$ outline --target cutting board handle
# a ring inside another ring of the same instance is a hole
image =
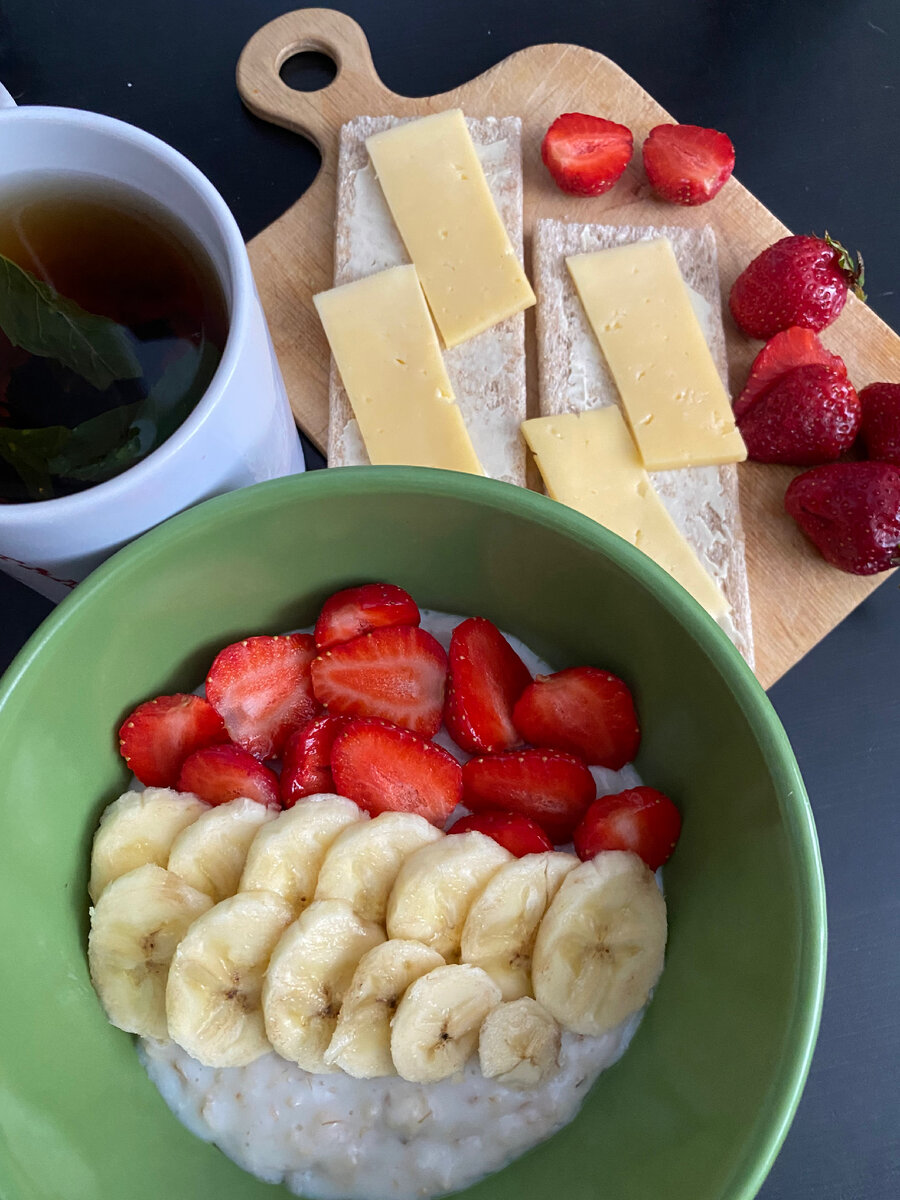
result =
[[[302,134],[314,142],[324,157],[336,147],[336,138],[341,125],[362,111],[375,116],[388,111],[393,93],[383,85],[373,64],[368,41],[361,27],[350,17],[334,10],[309,8],[290,12],[266,24],[246,44],[239,59],[236,72],[238,90],[245,105],[257,116]],[[324,88],[310,92],[298,91],[288,86],[280,77],[281,66],[293,55],[308,51],[320,52],[332,59],[338,68],[334,80]]]

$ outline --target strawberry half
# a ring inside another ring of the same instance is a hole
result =
[[[316,698],[333,713],[344,716],[379,718],[428,737],[433,736],[440,727],[447,670],[447,655],[436,639],[422,629],[412,626],[392,626],[378,629],[328,649],[314,659],[311,666],[313,690]]]
[[[280,786],[283,808],[290,808],[302,797],[336,791],[330,763],[333,744],[339,733],[348,726],[350,719],[332,715],[323,715],[290,734],[284,746],[280,779]]]
[[[869,385],[859,393],[862,410],[861,439],[868,458],[900,466],[900,383],[877,382]]]
[[[471,753],[508,750],[520,744],[521,739],[512,721],[512,708],[531,680],[531,673],[498,628],[485,618],[476,617],[465,620],[453,629],[449,651],[449,671],[444,716],[448,732],[458,746]]]
[[[316,646],[320,651],[378,628],[399,625],[420,625],[420,612],[413,598],[401,588],[393,584],[372,583],[338,591],[324,603],[315,626],[314,636]]]
[[[835,463],[816,467],[796,477],[788,487],[785,497],[785,508],[830,564],[850,573],[862,575],[876,574],[900,565],[900,468],[887,463],[864,461]]]
[[[490,837],[517,857],[554,850],[553,844],[543,829],[534,821],[519,813],[508,811],[486,811],[461,818],[450,827],[447,834],[458,834],[475,831]]]
[[[540,824],[556,845],[567,842],[596,793],[593,777],[585,763],[575,756],[550,750],[528,749],[509,753],[472,758],[462,766],[463,804],[476,813],[501,809],[520,813]]]
[[[846,368],[842,359],[825,348],[814,332],[800,327],[791,327],[773,336],[754,359],[747,382],[734,404],[734,417],[739,421],[759,397],[787,372],[801,366],[814,365],[826,366],[846,377]]]
[[[602,851],[630,851],[638,855],[654,872],[670,858],[679,837],[681,828],[681,815],[669,797],[651,787],[639,786],[616,794],[599,797],[589,807],[573,838],[576,853],[583,860],[589,860]]]
[[[750,337],[767,339],[793,325],[819,331],[834,321],[844,308],[849,287],[861,299],[866,299],[863,290],[864,268],[861,255],[856,263],[846,249],[826,233],[824,237],[793,235],[780,239],[753,259],[735,281],[729,297],[729,305],[734,319],[740,329]]]
[[[462,789],[461,769],[458,763],[448,752],[410,731],[376,720],[353,720],[337,736],[332,750],[331,765],[337,791],[374,815],[387,811],[409,812],[417,814],[441,827],[460,800]]]
[[[663,124],[652,129],[643,144],[642,153],[645,170],[651,186],[663,200],[686,206],[696,206],[707,202],[716,196],[731,176],[735,165],[734,146],[727,135],[713,129],[687,124]]]
[[[781,376],[761,395],[737,423],[746,445],[749,458],[759,462],[810,465],[834,461],[855,442],[861,419],[860,400],[845,373],[824,365],[814,364],[794,368]]]
[[[206,697],[223,719],[230,736],[235,743],[259,759],[278,756],[290,731],[298,725],[307,723],[320,711],[311,688],[310,668],[315,652],[313,638],[305,633],[285,636],[254,636],[226,647],[215,657],[206,680]]]
[[[221,718],[206,699],[191,694],[176,694],[156,698],[140,705],[125,719],[118,732],[120,752],[129,768],[146,787],[173,787],[182,764],[189,755],[205,746],[228,741],[228,736]]]
[[[633,154],[633,137],[628,127],[603,118],[581,113],[564,113],[549,126],[541,145],[541,157],[560,189],[571,194],[589,196],[602,194],[610,189],[623,174]]]
[[[587,762],[617,770],[634,759],[640,743],[640,729],[630,690],[623,681],[611,673],[592,667],[575,667],[546,676],[538,676],[522,695],[513,711],[514,724],[526,742],[580,756]]]
[[[281,809],[278,776],[249,753],[236,745],[215,745],[200,750],[189,756],[182,766],[177,782],[177,790],[193,793],[210,805],[219,805],[240,797],[246,797],[273,809]]]

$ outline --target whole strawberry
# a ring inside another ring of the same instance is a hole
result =
[[[861,439],[868,458],[900,465],[900,383],[877,382],[865,387],[859,394],[862,410]]]
[[[760,462],[811,465],[834,461],[853,444],[859,430],[861,411],[860,400],[844,372],[822,364],[810,364],[796,367],[781,375],[739,418],[737,423],[746,445],[749,458]]]
[[[775,335],[757,355],[751,367],[747,381],[733,405],[735,418],[739,421],[765,391],[770,389],[776,380],[795,368],[815,364],[826,365],[845,377],[848,373],[841,357],[830,353],[812,331],[798,327],[792,327]]]
[[[734,320],[744,333],[754,338],[767,339],[792,325],[818,331],[832,323],[843,309],[849,287],[861,299],[866,299],[863,290],[864,268],[861,255],[855,265],[847,250],[826,233],[824,237],[797,235],[783,238],[759,254],[738,277],[731,290],[729,302]]]
[[[835,463],[816,467],[796,477],[788,487],[785,498],[785,508],[829,563],[847,572],[860,575],[876,574],[900,565],[900,470],[892,464],[864,461]]]

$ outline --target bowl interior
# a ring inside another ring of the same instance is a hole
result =
[[[606,666],[633,684],[645,734],[637,766],[645,779],[674,796],[685,814],[682,842],[664,874],[671,926],[666,971],[625,1059],[601,1077],[577,1120],[550,1141],[471,1191],[494,1200],[554,1196],[563,1183],[570,1200],[601,1196],[624,1200],[750,1200],[777,1152],[802,1088],[818,1025],[824,969],[824,909],[821,870],[809,806],[784,732],[749,670],[711,620],[651,562],[583,517],[519,488],[444,472],[364,468],[278,480],[214,500],[166,524],[108,562],[44,623],[0,686],[0,757],[6,786],[0,808],[3,979],[0,1000],[0,1187],[5,1200],[151,1198],[167,1195],[246,1200],[274,1193],[181,1127],[145,1076],[128,1036],[109,1027],[91,988],[86,965],[87,869],[91,838],[99,813],[127,782],[113,733],[122,717],[145,697],[196,686],[217,648],[243,635],[306,626],[330,591],[365,579],[387,579],[408,588],[423,606],[489,617],[559,667],[585,662]]]

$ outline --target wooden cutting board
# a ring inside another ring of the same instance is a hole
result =
[[[540,141],[547,126],[562,110],[598,113],[631,127],[638,147],[652,126],[673,119],[632,79],[602,54],[573,45],[539,45],[517,52],[474,80],[442,95],[409,99],[386,88],[375,71],[365,33],[350,17],[329,9],[306,9],[288,13],[265,26],[247,43],[237,67],[237,84],[243,101],[254,114],[313,140],[322,155],[321,169],[311,186],[284,215],[249,243],[251,261],[297,423],[321,449],[327,441],[329,351],[310,296],[332,285],[333,233],[338,136],[341,124],[356,115],[423,115],[459,106],[471,117],[519,115],[523,122],[526,268],[530,262],[530,235],[537,218],[628,224],[711,224],[717,233],[722,290],[726,298],[734,279],[755,254],[789,231],[734,178],[713,202],[693,209],[666,204],[651,196],[638,153],[617,187],[601,197],[578,199],[558,191],[540,161]],[[768,688],[867,596],[885,577],[849,577],[824,563],[783,512],[782,499],[793,469],[744,463],[740,475],[759,680]],[[877,379],[900,379],[900,338],[866,306],[851,296],[843,314],[822,340],[844,358],[857,389]],[[279,69],[290,56],[303,51],[320,51],[335,61],[338,71],[331,84],[318,92],[295,92],[280,80]],[[725,311],[732,391],[739,392],[759,345],[740,334]],[[530,413],[537,413],[532,308],[526,322]]]

